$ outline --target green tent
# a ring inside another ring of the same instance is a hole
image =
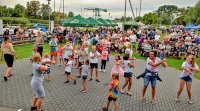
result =
[[[103,26],[112,26],[111,23],[108,22],[101,18],[100,18],[96,20],[100,21],[99,22],[103,23]]]
[[[104,20],[108,22],[113,26],[117,26],[119,25],[115,23],[108,19],[106,19]]]
[[[128,30],[132,25],[135,29],[138,29],[138,25],[133,19],[127,22],[123,23],[124,29],[124,30]]]
[[[130,26],[138,26],[138,25],[134,20],[130,20],[130,21],[123,23],[123,25]]]
[[[104,25],[100,22],[91,17],[90,17],[86,19],[88,21],[93,24],[95,24],[92,26],[100,26]]]
[[[60,23],[60,25],[65,26],[79,27],[92,26],[93,26],[92,23],[90,23],[85,20],[79,15],[76,16],[71,18]]]

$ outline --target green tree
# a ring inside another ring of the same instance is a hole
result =
[[[40,18],[39,11],[40,13],[40,2],[38,1],[29,1],[31,2],[27,2],[27,12],[26,10],[27,14],[27,17],[30,18]]]
[[[158,16],[162,14],[162,13],[166,13],[166,14],[170,15],[174,13],[177,13],[178,11],[178,7],[175,5],[162,5],[164,6],[160,6],[156,12]]]
[[[137,22],[142,21],[143,23],[143,17],[139,16],[137,16],[134,20]]]
[[[6,5],[2,6],[0,4],[0,16],[3,17],[7,17],[7,6]]]
[[[74,17],[74,13],[70,11],[68,14],[68,16],[69,18]]]
[[[151,12],[148,13],[143,16],[143,22],[146,24],[156,24],[158,20],[158,18],[156,14]]]
[[[49,5],[45,4],[42,4],[41,7],[40,15],[42,16],[42,19],[47,20],[49,19],[49,12],[51,15],[52,10],[50,6],[49,8]]]
[[[14,15],[18,15],[14,17],[24,17],[25,16],[26,8],[22,5],[18,4],[16,5],[15,5],[14,9],[14,13],[17,13]]]

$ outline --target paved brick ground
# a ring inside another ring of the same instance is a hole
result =
[[[65,77],[63,74],[64,70],[63,66],[59,67],[56,65],[51,67],[51,82],[44,81],[43,85],[46,95],[43,106],[44,111],[100,111],[101,107],[105,105],[107,98],[108,88],[108,84],[110,81],[110,71],[113,65],[113,57],[111,57],[111,60],[107,65],[106,73],[100,73],[99,75],[100,83],[95,82],[94,80],[90,82],[90,81],[87,82],[88,92],[86,93],[81,93],[81,89],[82,87],[81,83],[81,79],[77,79],[77,85],[73,85],[72,80],[69,84],[65,84]],[[143,79],[137,80],[133,77],[133,84],[131,90],[133,94],[131,97],[125,94],[120,94],[117,101],[119,105],[119,111],[189,111],[200,111],[200,101],[199,94],[200,90],[199,87],[200,81],[195,79],[194,80],[192,89],[193,99],[194,104],[190,105],[186,102],[188,101],[186,90],[183,91],[179,103],[174,102],[179,85],[179,76],[181,72],[172,68],[159,67],[159,74],[163,81],[158,83],[156,95],[156,105],[151,105],[151,90],[149,86],[146,95],[145,101],[141,102],[140,99],[141,95],[141,91],[143,84]],[[31,78],[29,75],[31,74],[32,70],[31,64],[30,64],[28,59],[24,59],[15,61],[13,71],[14,76],[8,78],[8,82],[4,82],[3,76],[6,69],[6,65],[0,65],[0,76],[1,74],[0,83],[0,107],[0,111],[16,111],[19,109],[30,110],[31,102],[33,95],[33,91],[30,85]],[[145,61],[139,60],[135,60],[135,67],[132,72],[136,75],[138,75],[144,71],[145,65]],[[73,71],[73,75],[78,75],[78,71],[74,67]],[[121,86],[125,80],[122,76],[120,79]],[[112,111],[113,111],[113,104],[111,104],[109,108]],[[9,109],[13,107],[15,109]]]

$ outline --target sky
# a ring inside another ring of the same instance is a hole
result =
[[[64,0],[64,11],[65,13],[70,11],[74,12],[75,16],[79,14],[86,18],[88,17],[92,17],[93,15],[93,11],[91,10],[84,10],[84,8],[100,8],[109,10],[106,12],[100,12],[102,17],[102,18],[107,19],[109,18],[109,12],[110,14],[110,19],[119,18],[124,15],[125,0]],[[146,13],[151,12],[158,9],[159,6],[166,5],[175,5],[179,7],[181,7],[194,6],[197,2],[199,0],[142,0],[141,14],[139,15],[143,15]],[[21,4],[25,6],[28,1],[32,1],[30,0],[0,0],[0,4],[2,5],[6,5],[8,7],[13,7],[17,4]],[[139,14],[139,12],[140,0],[130,0],[132,4],[134,13],[136,16],[136,9],[138,10],[137,13],[137,17]],[[60,9],[61,12],[63,12],[63,0],[60,2],[62,0],[55,0],[55,11],[57,11]],[[127,0],[127,16],[133,17],[132,16],[132,12],[130,7],[129,0]],[[54,11],[54,0],[51,0],[50,5],[53,11]],[[42,3],[46,4],[48,3],[47,0],[39,0],[41,4]],[[81,12],[81,8],[82,10],[82,15]],[[61,6],[60,8],[60,4],[61,2]]]

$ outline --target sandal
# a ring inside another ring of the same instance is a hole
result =
[[[155,101],[151,101],[152,105],[155,105],[156,104]]]
[[[139,100],[144,101],[145,97],[143,97]]]
[[[128,94],[130,96],[133,94],[129,91],[125,93]]]
[[[99,79],[97,79],[94,81],[100,82]]]

